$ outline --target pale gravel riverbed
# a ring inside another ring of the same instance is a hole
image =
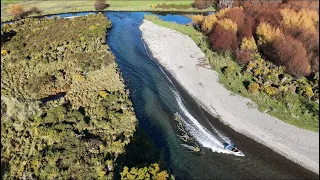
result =
[[[150,21],[144,20],[140,28],[143,38],[153,55],[158,61],[194,98],[202,106],[215,116],[219,115],[222,122],[226,124],[238,132],[243,134],[271,148],[275,151],[291,160],[316,173],[319,174],[319,133],[314,132],[295,127],[265,113],[260,112],[255,108],[248,107],[247,103],[253,103],[250,99],[239,96],[232,93],[219,83],[219,77],[218,73],[208,67],[199,66],[200,61],[205,55],[189,37],[173,30],[156,25]]]

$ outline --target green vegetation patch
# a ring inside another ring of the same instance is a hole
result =
[[[281,67],[276,66],[269,62],[263,60],[259,54],[255,53],[252,58],[253,58],[252,62],[246,65],[239,65],[235,58],[230,52],[218,53],[211,50],[207,36],[193,28],[191,25],[180,25],[175,23],[163,21],[156,16],[152,15],[145,15],[145,19],[149,20],[158,25],[172,29],[189,36],[205,54],[213,70],[219,73],[220,81],[226,88],[239,95],[249,98],[259,105],[258,109],[262,112],[265,112],[295,126],[317,132],[319,132],[319,104],[313,93],[318,91],[318,83],[319,73],[314,76],[312,80],[309,80],[303,77],[299,79],[295,79],[291,76],[285,73]],[[255,82],[259,85],[254,85]],[[272,86],[274,83],[276,86]]]
[[[131,1],[123,0],[108,0],[107,2],[110,6],[104,10],[109,11],[178,11],[199,12],[203,12],[214,11],[216,10],[212,7],[205,9],[200,10],[191,6],[193,0],[169,0],[171,1],[165,0],[129,0]],[[0,1],[3,6],[1,8],[1,21],[11,20],[13,17],[9,14],[7,12],[8,5],[12,3],[18,3],[22,5],[25,10],[27,10],[35,6],[41,10],[43,15],[46,14],[64,13],[69,12],[90,11],[94,11],[94,1],[86,0],[78,1],[80,0],[64,1],[55,0],[45,1],[40,0],[26,1],[21,2],[9,0],[4,2]]]
[[[130,141],[135,131],[137,121],[131,103],[116,65],[114,57],[105,43],[107,30],[112,24],[101,14],[69,19],[25,19],[1,28],[1,92],[1,155],[2,179],[85,179],[112,178],[114,171],[115,162],[118,156],[124,153],[125,147]]]

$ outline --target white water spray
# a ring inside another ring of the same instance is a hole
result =
[[[230,154],[230,151],[229,151],[225,149],[223,143],[225,142],[222,142],[215,137],[214,136],[211,132],[201,125],[188,111],[184,105],[180,96],[176,91],[172,89],[172,90],[176,97],[177,102],[183,114],[178,114],[179,117],[188,133],[198,141],[201,145],[210,149],[214,152],[222,153],[226,153]],[[226,140],[226,137],[222,138]],[[183,115],[184,116],[186,117],[184,119]],[[217,134],[219,134],[218,131]]]

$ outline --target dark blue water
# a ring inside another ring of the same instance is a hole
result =
[[[151,56],[149,52],[141,38],[141,31],[138,29],[142,22],[144,13],[136,12],[106,12],[105,14],[112,22],[112,28],[108,30],[107,43],[116,57],[116,60],[126,84],[130,91],[130,95],[140,127],[143,128],[158,148],[164,150],[165,159],[173,175],[178,179],[319,179],[319,176],[290,161],[274,152],[270,149],[236,132],[224,125],[200,108],[175,80],[166,74]],[[228,154],[213,152],[214,147],[205,148],[201,146],[201,153],[195,153],[180,145],[183,143],[177,136],[173,116],[175,112],[179,112],[181,116],[187,119],[186,114],[188,114],[209,131],[212,137],[207,136],[203,133],[191,128],[197,126],[189,120],[190,129],[195,131],[195,135],[202,141],[198,144],[202,144],[215,145],[215,141],[223,141],[218,136],[216,131],[220,132],[233,141],[244,153],[246,157],[239,157]],[[186,23],[185,19],[177,15],[170,16],[170,20],[182,24]]]

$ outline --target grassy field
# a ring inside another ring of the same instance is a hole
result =
[[[214,7],[203,10],[196,9],[191,7],[192,0],[150,0],[143,1],[143,0],[110,0],[106,2],[111,6],[105,10],[124,11],[178,11],[199,12],[214,11]],[[32,1],[10,0],[1,1],[1,20],[4,21],[9,20],[12,18],[7,12],[7,8],[10,3],[17,3],[22,4],[25,10],[27,10],[34,6],[36,6],[42,10],[43,10],[43,14],[50,14],[68,12],[85,11],[89,11],[94,10],[93,4],[94,4],[93,0],[89,1],[88,0],[78,1],[77,0],[73,1],[42,1],[38,0]],[[190,8],[184,9],[175,9],[173,8],[169,9],[153,8],[152,5],[163,4],[163,3],[168,4],[186,5],[190,5]]]
[[[149,20],[153,22],[158,25],[172,29],[187,35],[194,40],[194,41],[206,55],[206,57],[209,61],[212,69],[219,73],[220,81],[226,88],[230,90],[234,93],[242,96],[247,97],[254,101],[258,105],[258,109],[262,112],[266,112],[273,116],[278,118],[288,123],[296,126],[302,128],[317,132],[319,132],[319,124],[318,117],[316,117],[311,113],[304,109],[305,100],[296,94],[291,94],[286,97],[286,100],[291,102],[293,107],[289,108],[283,103],[270,97],[266,94],[261,92],[254,94],[250,93],[244,86],[243,82],[247,81],[253,78],[250,74],[245,75],[240,73],[241,68],[238,64],[234,59],[231,54],[227,53],[223,54],[219,54],[211,50],[205,35],[200,32],[196,30],[191,26],[181,25],[175,23],[167,22],[163,21],[156,16],[152,15],[145,15],[145,19]],[[227,75],[222,72],[222,69],[227,66],[234,68],[234,73],[227,74]],[[249,107],[253,107],[253,104],[248,104]],[[311,105],[316,106],[316,103]]]

